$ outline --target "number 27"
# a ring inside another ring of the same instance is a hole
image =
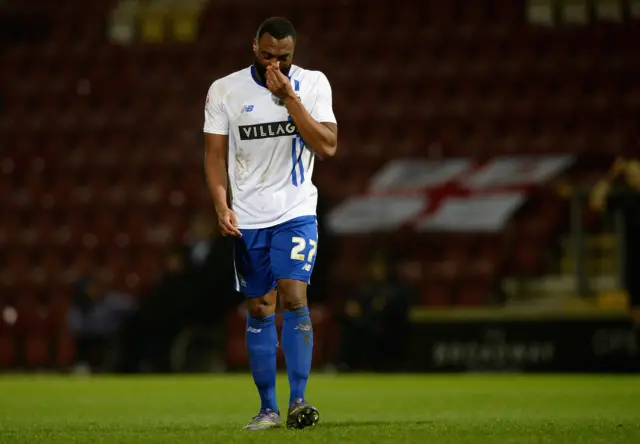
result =
[[[304,238],[300,237],[293,237],[291,241],[295,244],[291,251],[291,259],[298,260],[305,261],[305,255],[301,253],[306,247],[306,242]],[[312,262],[313,259],[316,253],[317,243],[314,239],[309,239],[309,244],[311,248],[306,258],[307,262]]]

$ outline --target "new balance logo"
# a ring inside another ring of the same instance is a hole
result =
[[[257,329],[252,327],[248,327],[246,331],[250,333],[261,333],[262,329]]]
[[[252,140],[277,137],[290,136],[297,134],[297,129],[294,123],[290,121],[284,121],[278,122],[260,124],[239,126],[241,140]]]
[[[242,110],[241,113],[249,113],[253,111],[254,109],[254,105],[245,105]]]
[[[304,270],[302,271],[307,271],[307,272],[311,271],[311,264],[305,264],[306,265],[303,265],[302,269]]]

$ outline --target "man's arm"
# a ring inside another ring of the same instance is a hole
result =
[[[238,237],[242,236],[237,227],[236,216],[229,207],[228,194],[227,160],[228,142],[228,131],[229,125],[222,98],[223,93],[219,85],[215,81],[209,91],[206,99],[204,128],[205,138],[205,148],[204,165],[207,184],[214,203],[215,210],[217,214],[221,233],[225,236],[229,235]]]
[[[324,74],[320,74],[317,86],[317,101],[310,112],[305,108],[293,90],[289,81],[279,69],[270,66],[267,70],[266,81],[267,87],[276,95],[282,99],[304,143],[321,158],[330,157],[336,153],[337,147],[337,125],[332,108],[332,92],[329,83]]]
[[[205,171],[208,187],[213,200],[216,212],[228,208],[228,183],[226,167],[226,160],[228,141],[228,135],[213,134],[205,133],[205,152],[204,161]]]
[[[237,220],[235,215],[229,207],[228,198],[228,181],[226,164],[226,160],[228,139],[228,135],[213,134],[205,133],[205,157],[204,159],[206,179],[210,193],[214,202],[214,206],[219,222],[221,233],[225,236],[232,236],[241,237],[241,234],[237,228]]]
[[[308,146],[321,158],[331,157],[336,153],[337,147],[337,124],[330,122],[317,122],[306,109],[297,96],[284,98],[285,105],[304,143]]]

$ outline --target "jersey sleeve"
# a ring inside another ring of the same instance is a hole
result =
[[[329,82],[326,76],[320,72],[316,88],[317,90],[316,102],[313,107],[310,113],[313,119],[321,123],[325,122],[332,123],[337,123],[332,106],[332,90]]]
[[[223,93],[221,90],[219,82],[214,82],[209,89],[206,99],[204,118],[204,132],[214,134],[225,135],[229,135],[229,123],[228,118],[223,101]]]

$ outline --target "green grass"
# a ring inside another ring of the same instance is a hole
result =
[[[321,411],[321,422],[313,429],[301,431],[275,430],[263,432],[245,432],[241,428],[257,410],[257,398],[249,375],[226,376],[168,377],[96,377],[86,378],[38,376],[0,376],[0,443],[226,443],[465,443],[604,443],[611,444],[640,442],[640,376],[520,376],[514,375],[406,376],[337,376],[313,375],[307,396]],[[286,377],[279,380],[279,399],[283,409],[287,398]]]

